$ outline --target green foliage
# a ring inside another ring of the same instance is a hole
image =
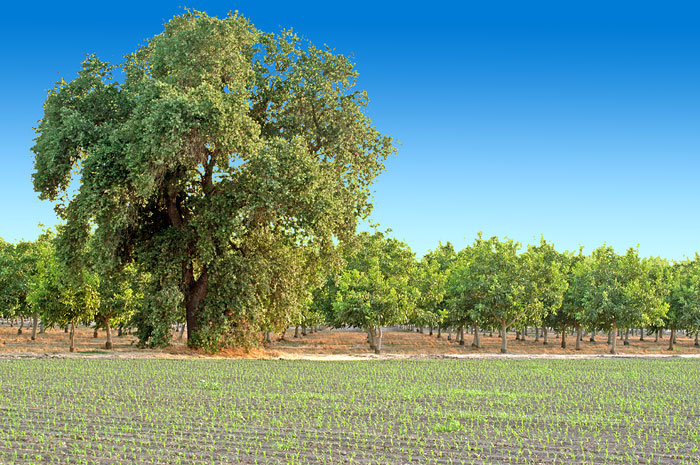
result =
[[[300,318],[314,287],[320,285],[320,270],[334,253],[333,242],[353,234],[358,220],[370,214],[370,184],[384,168],[384,159],[395,151],[392,140],[377,131],[363,112],[369,100],[363,91],[354,90],[357,73],[348,58],[305,42],[289,31],[265,35],[236,13],[220,19],[190,10],[165,24],[165,31],[131,54],[122,65],[111,65],[89,55],[73,81],[59,81],[47,98],[36,138],[34,185],[41,198],[59,201],[57,211],[65,222],[57,243],[57,255],[74,267],[87,241],[95,241],[95,268],[119,269],[131,263],[148,276],[143,303],[135,312],[142,344],[157,346],[168,344],[170,324],[186,315],[190,344],[213,350],[237,340],[251,341],[260,330],[277,330]],[[80,186],[71,198],[68,187],[73,180]],[[117,70],[126,76],[122,83],[113,77]]]
[[[669,307],[664,326],[676,329],[685,329],[692,332],[700,331],[700,257],[697,253],[693,261],[687,260],[673,265],[669,278],[670,284],[670,291],[667,295],[667,300]]]
[[[414,255],[405,243],[377,231],[372,234],[365,232],[359,233],[350,244],[346,245],[345,254],[347,262],[346,269],[339,275],[333,306],[335,324],[363,328],[370,334],[370,345],[378,351],[381,349],[381,327],[405,323],[420,294],[414,283],[416,264]],[[374,343],[373,338],[377,338],[377,344]]]
[[[584,303],[585,314],[588,321],[595,321],[597,326],[605,330],[617,327],[647,327],[666,315],[668,305],[664,300],[664,281],[662,273],[654,273],[653,262],[640,260],[636,249],[631,248],[622,256],[616,254],[612,247],[603,246],[593,251],[584,263],[589,269],[581,272],[586,274],[587,288]]]

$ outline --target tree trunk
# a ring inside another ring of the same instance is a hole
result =
[[[305,325],[302,325],[301,331],[301,335],[304,336],[308,335],[307,334],[306,327]]]
[[[178,337],[179,340],[182,340],[183,338],[186,326],[186,324],[184,323],[182,323],[180,329],[180,331]]]
[[[371,328],[367,330],[368,336],[368,341],[370,349],[375,351],[376,353],[375,332],[374,328]]]
[[[622,343],[626,346],[629,345],[629,328],[626,328],[624,332],[624,343]]]
[[[377,331],[377,337],[376,341],[375,352],[376,354],[380,354],[382,349],[382,340],[383,334],[382,329],[380,326]]]
[[[265,333],[265,337],[264,341],[266,344],[270,344],[271,343],[270,332],[271,331],[266,331]]]
[[[98,336],[98,332],[97,325],[94,329],[93,334],[93,338],[97,338]]]
[[[292,337],[297,338],[299,337],[299,325],[296,325],[295,328],[294,336]]]
[[[459,334],[458,338],[459,342],[459,345],[463,345],[465,344],[464,337],[464,328],[465,327],[461,326],[459,328]]]
[[[535,329],[535,342],[539,342],[540,338],[540,330],[538,326],[536,326]]]
[[[671,334],[669,339],[669,343],[668,350],[670,351],[674,350],[675,334],[675,327],[673,326],[671,326]]]
[[[480,333],[478,326],[474,326],[474,336],[473,340],[472,347],[477,348],[481,348]]]
[[[699,335],[697,331],[695,334],[694,346],[700,346]]]
[[[524,341],[525,341],[528,333],[528,329],[527,326],[525,326],[522,331],[521,336],[521,340]]]
[[[118,337],[122,337],[123,335],[123,327],[121,324],[118,328],[118,333],[117,335]],[[183,325],[183,329],[185,326],[186,325]]]
[[[36,340],[37,327],[38,321],[38,316],[36,310],[32,315],[33,322],[32,329],[31,340]]]
[[[595,342],[595,339],[596,331],[597,330],[593,329],[590,336],[589,341],[590,342]]]
[[[581,350],[581,343],[580,345],[583,336],[582,335],[582,328],[580,324],[579,323],[576,327],[577,333],[575,348],[575,350]]]
[[[433,334],[433,326],[430,326],[429,329],[429,336],[432,336]]]
[[[542,327],[543,335],[543,345],[548,345],[548,332],[546,326],[544,326]]]
[[[641,328],[640,331],[640,341],[644,342],[642,341],[646,340],[644,338],[644,328]]]
[[[208,269],[204,267],[199,277],[195,281],[191,267],[185,274],[185,285],[186,287],[185,298],[187,333],[188,344],[195,344],[197,340],[196,335],[199,329],[200,324],[198,316],[201,310],[201,305],[207,295],[208,289]]]
[[[611,344],[613,339],[612,334],[613,336],[613,332],[611,329],[608,333],[608,335],[607,344],[609,345]]]
[[[39,334],[44,334],[45,332],[45,326],[42,320],[41,322],[40,320],[39,325]]]
[[[501,351],[503,354],[507,353],[507,339],[506,334],[507,328],[505,324],[502,324],[501,329],[502,338]]]
[[[659,329],[656,329],[655,334],[655,342],[658,342],[659,340]]]
[[[568,328],[564,327],[561,332],[562,337],[561,338],[561,348],[562,348],[566,349],[567,337],[567,329]]]
[[[617,337],[615,336],[617,328],[615,323],[614,322],[610,334],[613,335],[610,353],[614,355],[616,354],[616,345]]]
[[[521,334],[520,330],[517,330],[516,328],[516,335],[515,340],[518,341],[521,339],[520,334]]]
[[[440,326],[438,326],[437,339],[441,339],[441,331],[442,327]]]
[[[20,317],[20,325],[17,330],[17,334],[20,335],[23,333],[24,318],[22,317]]]
[[[107,339],[105,345],[105,349],[109,350],[113,350],[113,345],[111,327],[110,323],[108,318],[105,318],[104,326],[105,326],[106,335]]]
[[[71,321],[70,342],[69,352],[74,352],[75,350],[75,326],[74,321]]]

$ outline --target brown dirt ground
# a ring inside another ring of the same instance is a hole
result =
[[[382,356],[376,356],[368,350],[365,333],[359,331],[341,330],[325,330],[295,339],[293,329],[286,332],[285,341],[279,341],[279,335],[272,336],[273,343],[256,349],[229,349],[212,356],[218,358],[268,358],[337,360],[342,359],[435,358],[491,357],[500,356],[500,338],[482,336],[483,349],[473,349],[470,346],[473,335],[465,335],[465,347],[449,341],[445,333],[441,339],[426,334],[397,330],[387,330],[384,334],[384,348]],[[68,334],[61,329],[47,329],[46,334],[38,334],[35,341],[30,340],[31,329],[25,328],[22,335],[17,335],[17,328],[4,325],[0,327],[0,358],[48,356],[52,357],[83,356],[118,358],[196,358],[213,357],[203,352],[190,349],[175,336],[170,347],[163,349],[137,349],[134,335],[113,336],[114,348],[111,352],[104,349],[105,335],[101,330],[97,338],[93,338],[93,329],[78,327],[76,335],[76,351],[73,355],[68,352]],[[567,337],[568,349],[560,348],[560,340],[550,333],[549,346],[534,342],[534,336],[530,335],[526,341],[516,341],[513,334],[509,334],[508,348],[510,357],[549,357],[557,358],[606,356],[609,350],[606,335],[597,335],[597,342],[591,343],[585,335],[581,351],[574,350],[575,336]],[[653,336],[641,343],[638,336],[630,337],[630,346],[625,346],[618,339],[618,355],[626,356],[656,357],[674,355],[700,357],[700,348],[693,346],[693,339],[678,336],[678,344],[673,352],[667,352],[668,334],[661,340],[655,343]]]

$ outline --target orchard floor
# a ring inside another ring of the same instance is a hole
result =
[[[500,357],[501,340],[497,337],[482,336],[482,349],[471,348],[472,335],[465,335],[465,346],[447,340],[446,333],[439,339],[435,336],[402,330],[388,330],[384,331],[383,353],[378,356],[368,350],[365,333],[352,330],[324,330],[295,338],[293,328],[287,332],[283,341],[279,341],[279,335],[272,335],[273,342],[247,351],[240,349],[225,350],[214,357],[221,358],[273,358],[296,359],[326,359],[333,360],[348,359],[427,358]],[[164,349],[137,349],[135,336],[126,334],[121,337],[113,336],[113,351],[104,350],[105,335],[103,330],[94,339],[92,328],[78,327],[76,334],[76,353],[68,353],[69,338],[67,333],[60,329],[49,329],[43,334],[38,334],[35,342],[30,339],[31,329],[24,328],[21,335],[17,335],[17,328],[0,324],[0,358],[51,356],[55,357],[80,356],[127,358],[199,358],[212,356],[203,352],[190,349],[174,334],[172,346]],[[585,358],[606,356],[609,352],[606,334],[596,335],[596,342],[589,342],[589,337],[585,336],[579,351],[575,350],[575,336],[567,336],[567,349],[560,348],[561,340],[550,333],[548,346],[536,341],[531,333],[525,341],[517,341],[511,332],[508,336],[508,357]],[[695,347],[693,339],[679,336],[674,351],[667,351],[669,334],[665,334],[659,342],[655,342],[653,336],[647,336],[645,341],[640,341],[638,336],[630,337],[630,345],[626,346],[618,339],[617,348],[618,356],[651,357],[682,356],[687,357],[700,357],[700,347]]]

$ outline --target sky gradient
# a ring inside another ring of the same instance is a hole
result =
[[[30,149],[46,92],[60,76],[72,80],[86,52],[113,63],[162,30],[162,24],[181,11],[180,4],[220,16],[237,9],[264,32],[288,26],[317,44],[325,44],[353,57],[360,75],[358,84],[370,94],[369,114],[379,130],[400,140],[399,150],[375,184],[373,221],[407,242],[419,256],[443,241],[452,241],[459,249],[472,241],[478,231],[533,244],[542,235],[564,251],[584,246],[589,251],[605,242],[620,251],[639,244],[641,254],[680,259],[700,249],[700,29],[696,26],[700,11],[690,2],[433,2],[414,8],[407,2],[285,2],[281,1],[172,1],[66,4],[27,2],[6,7],[0,25],[2,63],[0,129],[3,143],[0,147],[0,237],[7,240],[34,239],[40,231],[36,223],[56,224],[51,204],[39,201],[30,183],[33,164]]]

